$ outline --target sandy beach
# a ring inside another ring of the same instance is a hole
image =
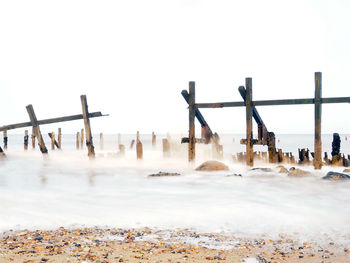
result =
[[[249,262],[270,263],[279,262],[350,262],[350,248],[331,242],[322,246],[316,243],[293,240],[287,237],[273,240],[265,238],[253,239],[238,238],[221,234],[199,233],[187,230],[152,230],[147,228],[137,229],[112,229],[90,228],[66,229],[62,227],[56,230],[40,231],[31,231],[27,230],[19,231],[10,230],[2,233],[0,244],[0,262],[19,262],[23,263],[46,262],[94,262],[98,263],[115,262]]]

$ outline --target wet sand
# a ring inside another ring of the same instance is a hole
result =
[[[350,249],[334,242],[330,242],[322,246],[316,243],[302,242],[285,237],[275,240],[266,238],[248,239],[234,237],[221,234],[203,233],[199,234],[188,230],[152,230],[147,228],[137,229],[112,229],[90,228],[66,229],[62,227],[56,230],[40,231],[31,231],[27,230],[19,231],[10,230],[2,233],[0,241],[0,262],[19,262],[23,263],[46,262],[94,262],[98,263],[115,262],[244,262],[251,263],[258,262],[262,263],[271,262],[350,262]]]

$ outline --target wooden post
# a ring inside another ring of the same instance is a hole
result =
[[[143,157],[143,149],[142,144],[140,140],[140,138],[139,131],[137,131],[137,135],[136,142],[137,140],[136,147],[137,159],[142,159]]]
[[[156,146],[156,136],[154,132],[152,132],[152,148],[154,149]]]
[[[52,132],[50,138],[51,136],[51,150],[54,150],[55,148],[55,134],[56,133]]]
[[[88,156],[91,158],[95,157],[95,155],[92,137],[90,124],[89,117],[88,107],[87,102],[86,95],[81,95],[82,110],[83,112],[84,122],[86,138],[86,144],[88,148]]]
[[[76,134],[76,149],[79,149],[80,147],[80,134],[78,131]]]
[[[269,159],[269,163],[274,163],[275,161],[276,152],[275,143],[275,134],[272,132],[268,132],[267,135],[268,152]]]
[[[80,136],[80,146],[83,150],[84,146],[84,129],[81,129]]]
[[[4,130],[3,133],[3,138],[4,146],[4,150],[8,149],[7,148],[8,142],[7,130]]]
[[[195,82],[191,81],[190,83],[189,81],[189,137],[188,150],[188,154],[189,162],[193,162],[195,159],[195,145],[196,141],[195,136],[195,107],[194,109],[195,101]]]
[[[168,139],[164,138],[165,139],[162,139],[163,152],[163,156],[165,157],[169,157],[170,155],[170,145]]]
[[[38,143],[40,150],[43,154],[47,154],[48,152],[47,147],[46,149],[45,143],[43,139],[37,119],[32,105],[31,104],[26,107],[31,122],[33,126],[33,130],[36,137],[37,137]]]
[[[247,156],[246,159],[246,163],[249,167],[254,165],[253,150],[253,143],[252,118],[252,107],[251,103],[252,99],[252,78],[246,78],[246,136],[247,140],[246,147],[246,152]]]
[[[103,150],[104,148],[104,143],[103,134],[101,131],[100,136],[100,149]]]
[[[34,128],[32,128],[32,133],[31,137],[32,141],[32,149],[35,149],[35,138],[36,136],[35,135]]]
[[[24,141],[24,150],[28,150],[28,138],[29,140],[28,130],[25,130]]]
[[[52,133],[48,133],[49,136],[51,140],[51,148],[53,151],[55,147],[55,145],[57,149],[61,149],[60,148],[57,141],[55,139],[55,134],[53,131]]]
[[[58,148],[61,149],[61,148],[62,144],[61,146],[62,140],[61,128],[58,128]]]
[[[321,169],[322,167],[322,149],[321,130],[321,126],[322,106],[321,102],[322,92],[322,73],[320,72],[315,72],[315,119],[314,150],[314,168],[317,169]]]

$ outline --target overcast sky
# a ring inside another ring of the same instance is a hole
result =
[[[0,1],[0,63],[1,111],[0,126],[29,120],[25,106],[32,103],[38,119],[48,118],[81,113],[80,95],[86,93],[90,111],[101,111],[111,116],[91,120],[93,132],[118,133],[132,133],[139,129],[141,133],[160,132],[186,133],[188,129],[188,116],[187,105],[181,95],[181,89],[188,89],[188,81],[196,81],[196,102],[242,101],[236,88],[244,83],[246,77],[253,77],[253,100],[274,99],[309,98],[314,97],[314,72],[323,71],[323,97],[350,96],[349,76],[350,72],[350,1],[345,0],[313,1],[302,0],[284,1],[183,0],[65,1]],[[259,107],[258,109],[268,128],[276,133],[313,133],[314,110],[312,105],[304,106],[277,106]],[[202,111],[212,129],[220,133],[245,133],[245,108],[227,108]],[[323,133],[350,133],[350,104],[345,104],[323,105]],[[41,127],[45,131],[62,127],[63,132],[70,133],[78,131],[83,125],[81,121]]]

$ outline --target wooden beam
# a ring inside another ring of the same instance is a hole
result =
[[[41,120],[37,121],[38,125],[50,124],[54,123],[70,121],[76,120],[83,119],[83,115],[81,114],[77,114],[79,115],[73,115],[69,116],[61,117],[54,118]],[[22,123],[12,124],[0,127],[0,131],[2,131],[20,128],[33,126],[32,125],[31,122],[24,122]],[[94,113],[89,113],[89,118],[100,117],[107,116],[109,115],[104,115],[100,112],[92,112]]]
[[[246,148],[246,154],[247,154],[246,159],[246,163],[249,167],[254,165],[254,158],[253,143],[252,118],[252,107],[251,103],[252,99],[252,79],[250,78],[246,78],[246,98],[245,102],[246,106],[246,137],[247,141]]]
[[[86,95],[81,95],[81,101],[83,114],[85,130],[86,142],[86,144],[88,148],[88,156],[91,158],[95,157],[95,153],[93,143],[91,131],[91,127],[90,125],[88,107],[87,102]]]
[[[315,124],[314,145],[314,168],[317,169],[321,169],[322,167],[322,147],[321,130],[321,126],[322,106],[321,102],[322,92],[322,73],[320,72],[316,72],[315,75]]]
[[[27,111],[31,121],[31,123],[33,127],[33,131],[36,137],[37,137],[38,143],[40,150],[43,154],[47,154],[48,152],[47,147],[46,149],[45,143],[42,136],[40,129],[39,123],[38,122],[32,105],[31,104],[27,106],[26,107]]]
[[[251,105],[254,106],[271,106],[292,105],[312,104],[316,103],[315,102],[313,98],[308,98],[306,99],[297,99],[275,100],[270,100],[252,101]],[[244,102],[220,102],[216,103],[196,103],[193,108],[214,108],[235,107],[241,107],[245,106]],[[350,97],[336,97],[332,98],[322,98],[319,102],[323,104],[334,103],[350,103]]]
[[[188,150],[188,154],[189,162],[193,162],[195,159],[195,111],[194,104],[195,106],[195,83],[196,82],[193,81],[189,82],[189,137]]]

